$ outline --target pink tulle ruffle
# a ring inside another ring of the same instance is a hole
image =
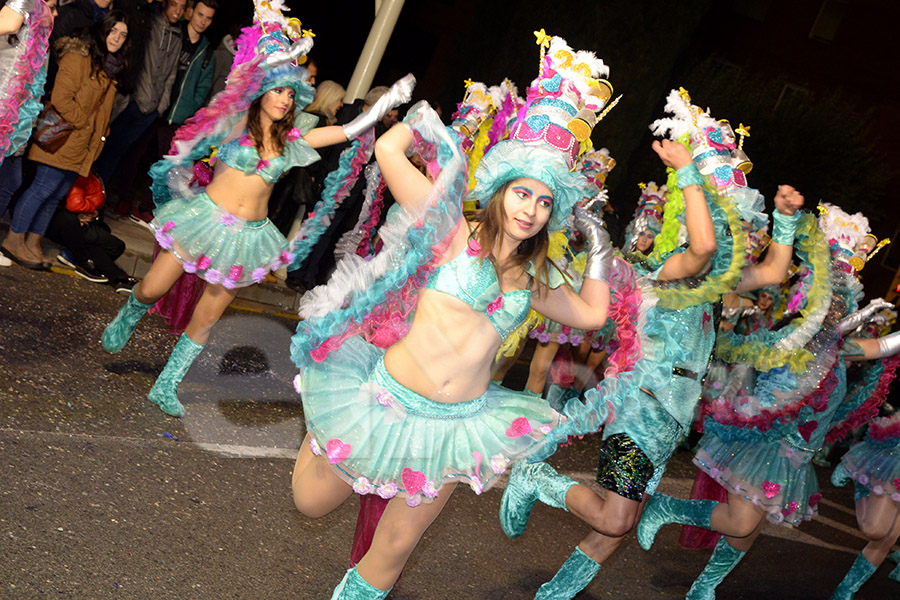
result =
[[[851,431],[876,418],[879,413],[879,408],[886,400],[891,382],[895,379],[897,369],[900,365],[900,356],[893,356],[883,360],[883,371],[879,377],[872,395],[857,408],[853,410],[839,423],[832,426],[826,437],[826,444],[831,444],[845,439]],[[895,435],[900,435],[900,421],[898,421]],[[869,435],[874,439],[872,426],[870,426]]]
[[[27,87],[39,77],[48,57],[48,40],[52,29],[53,19],[47,6],[42,0],[36,0],[34,10],[28,21],[28,29],[25,35],[25,50],[17,57],[14,69],[16,74],[11,80],[0,101],[0,160],[5,155],[9,147],[11,138],[19,121],[19,110],[32,96]]]

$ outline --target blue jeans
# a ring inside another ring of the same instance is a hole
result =
[[[44,235],[51,219],[59,203],[66,195],[74,182],[79,177],[77,172],[64,170],[38,162],[36,176],[29,188],[25,191],[13,210],[11,231],[15,233],[33,232],[39,235]]]
[[[147,115],[143,114],[135,101],[131,101],[121,114],[117,116],[110,126],[110,132],[103,150],[93,165],[94,172],[102,179],[104,183],[108,184],[115,173],[123,157],[127,155],[129,149],[155,121],[159,115],[156,110]]]
[[[12,195],[21,187],[22,181],[22,157],[10,157],[6,158],[0,166],[0,219],[5,213]]]

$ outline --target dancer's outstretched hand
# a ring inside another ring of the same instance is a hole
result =
[[[690,152],[684,145],[679,142],[665,139],[652,142],[652,147],[666,166],[677,170],[693,162]]]
[[[796,189],[789,185],[779,185],[774,201],[775,206],[778,211],[787,216],[791,216],[804,205],[804,196],[797,191]]]
[[[348,140],[354,139],[372,127],[390,111],[397,106],[409,101],[416,83],[416,79],[411,73],[394,83],[388,91],[373,105],[349,123],[342,126]]]
[[[303,37],[293,43],[289,51],[273,53],[264,60],[264,64],[270,68],[298,60],[301,56],[305,56],[311,49],[314,43],[312,37]]]

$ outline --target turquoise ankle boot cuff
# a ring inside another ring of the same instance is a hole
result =
[[[877,571],[877,567],[869,562],[861,552],[857,557],[852,566],[848,572],[840,583],[831,597],[831,600],[852,600],[856,593],[865,582]]]
[[[175,417],[183,417],[185,413],[184,408],[177,396],[177,387],[186,374],[204,346],[193,341],[186,334],[182,334],[163,370],[152,387],[147,398],[158,405],[163,412]]]
[[[126,302],[122,307],[113,321],[105,328],[101,339],[104,349],[111,353],[116,353],[121,350],[131,337],[138,323],[152,305],[142,303],[136,299],[132,290]]]
[[[718,502],[710,500],[688,500],[676,498],[658,492],[653,494],[647,504],[637,527],[637,535],[638,541],[642,548],[649,550],[653,543],[658,530],[665,524],[676,523],[701,527],[710,529],[710,520],[712,512]]]
[[[727,576],[747,553],[734,549],[723,536],[716,545],[713,554],[703,571],[694,582],[686,596],[686,600],[714,600],[716,588]]]
[[[388,595],[392,588],[387,590],[383,590],[376,588],[364,580],[359,574],[355,566],[346,572],[344,577],[335,589],[331,600],[382,600]]]
[[[540,587],[534,600],[556,600],[571,599],[590,584],[600,570],[601,565],[585,554],[577,545],[574,551],[551,580]]]

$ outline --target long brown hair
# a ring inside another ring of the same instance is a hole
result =
[[[499,275],[504,270],[497,262],[493,254],[494,247],[499,248],[504,230],[504,224],[507,218],[504,199],[506,192],[514,181],[510,180],[501,185],[493,194],[485,207],[469,215],[470,219],[479,224],[470,234],[470,239],[474,238],[482,249],[482,253],[490,259]],[[552,262],[548,259],[549,237],[546,223],[535,235],[521,242],[516,250],[510,258],[510,265],[505,268],[525,267],[529,262],[533,265],[535,276],[535,287],[538,294],[543,295],[549,288],[549,269]]]
[[[273,122],[270,128],[271,142],[273,149],[277,151],[277,155],[281,155],[286,144],[288,132],[294,127],[294,122],[296,103],[292,100],[291,106],[282,119]],[[263,94],[252,102],[248,110],[248,131],[255,145],[258,154],[263,155],[265,147],[264,143],[265,137],[262,125],[260,121],[261,106]]]

